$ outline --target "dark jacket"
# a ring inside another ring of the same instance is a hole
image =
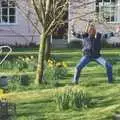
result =
[[[96,37],[92,37],[88,35],[90,34],[86,33],[80,34],[73,32],[72,33],[73,35],[78,38],[82,39],[83,49],[82,50],[85,56],[86,55],[87,55],[95,58],[100,57],[101,43],[101,38],[106,38],[112,36],[114,35],[112,33],[108,33],[103,35],[102,34],[98,32],[96,33]]]

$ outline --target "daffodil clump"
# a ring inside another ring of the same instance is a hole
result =
[[[37,64],[36,59],[34,56],[31,56],[27,57],[29,56],[24,57],[22,56],[18,56],[20,57],[13,58],[9,60],[5,60],[0,66],[0,71],[3,71],[1,72],[5,71],[5,72],[10,70],[11,72],[11,70],[15,71],[13,70],[18,71],[25,71],[23,70],[30,71],[34,71],[36,67],[36,62]]]
[[[60,67],[58,68],[62,67],[67,68],[69,66],[64,62],[58,62],[54,60],[48,60],[48,66],[51,67]]]
[[[60,89],[56,91],[55,92],[55,100],[57,109],[61,110],[65,110],[71,108],[71,109],[80,110],[80,109],[89,107],[89,106],[91,103],[91,98],[89,94],[88,94],[84,88],[74,87],[68,87],[67,85],[67,87]]]
[[[18,57],[18,59],[16,61],[16,66],[19,70],[20,71],[24,70],[25,69],[29,70],[30,71],[31,71],[35,70],[36,65],[35,62],[36,64],[34,56],[29,56],[31,57]]]
[[[49,81],[57,83],[60,79],[64,79],[65,78],[67,74],[67,70],[68,66],[65,62],[58,62],[54,60],[48,60],[46,64],[46,67],[44,73],[44,78],[43,76],[44,80],[46,80],[48,83]]]

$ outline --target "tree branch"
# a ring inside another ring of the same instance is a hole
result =
[[[46,29],[46,33],[47,35],[50,31],[50,30],[55,23],[61,16],[64,12],[64,11],[68,4],[68,0],[66,0],[66,1],[63,6],[64,6],[60,12],[53,20],[48,27],[47,31]]]
[[[27,16],[23,9],[24,8],[22,8],[18,6],[17,5],[18,10],[19,8],[20,10],[23,14],[30,22],[37,31],[40,35],[41,34],[40,30],[39,30],[32,20]]]

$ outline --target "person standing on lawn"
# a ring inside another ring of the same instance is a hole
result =
[[[100,64],[104,67],[106,68],[107,75],[108,79],[108,83],[112,83],[112,78],[113,80],[112,73],[112,65],[102,57],[100,53],[101,49],[101,39],[103,38],[107,38],[107,36],[113,36],[113,32],[111,32],[107,34],[102,35],[101,33],[97,32],[96,33],[96,29],[94,23],[91,21],[89,21],[87,25],[86,29],[84,33],[76,33],[74,29],[74,25],[72,25],[72,35],[73,35],[78,38],[81,39],[82,39],[83,49],[82,48],[83,53],[83,57],[81,58],[79,63],[77,65],[75,69],[74,77],[73,82],[74,84],[78,84],[79,82],[80,74],[82,69],[91,61],[95,61]]]

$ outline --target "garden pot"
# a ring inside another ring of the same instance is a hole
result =
[[[0,87],[3,88],[7,86],[8,84],[8,77],[6,76],[1,76],[0,79]]]
[[[120,120],[120,114],[115,114],[113,120]]]

